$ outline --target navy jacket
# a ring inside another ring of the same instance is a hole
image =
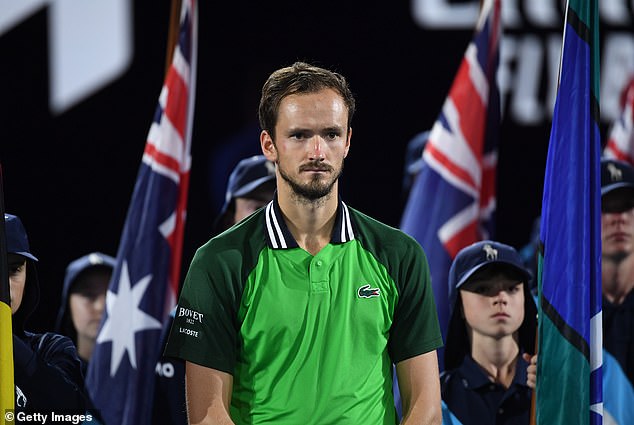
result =
[[[465,356],[463,363],[456,369],[444,372],[441,376],[441,386],[442,398],[450,410],[463,425],[528,425],[530,416],[531,390],[526,384],[526,369],[528,365],[520,356],[516,369],[516,373],[511,386],[507,389],[498,384],[492,383],[477,363],[469,356]]]
[[[80,360],[73,342],[67,337],[54,333],[35,334],[24,330],[25,323],[36,307],[39,297],[39,283],[33,262],[27,259],[27,279],[21,305],[12,317],[14,362],[14,381],[16,389],[15,406],[16,411],[47,413],[53,411],[60,414],[83,414],[92,407],[86,392]]]
[[[618,305],[611,304],[604,296],[603,301],[603,343],[604,347],[619,363],[632,385],[634,385],[634,291],[631,291],[622,304]]]
[[[81,369],[81,364],[72,341],[68,338],[54,333],[34,334],[25,331],[21,336],[13,335],[14,360],[14,379],[16,387],[16,394],[15,405],[17,411],[45,412],[54,411],[58,413],[80,414],[86,411],[88,406]]]

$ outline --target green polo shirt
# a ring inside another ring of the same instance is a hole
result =
[[[392,391],[392,364],[434,350],[442,345],[426,258],[419,244],[400,231],[380,223],[340,202],[330,243],[314,256],[299,247],[287,227],[276,199],[267,206],[224,233],[212,239],[197,251],[185,280],[165,354],[232,374],[234,378],[230,414],[236,424],[393,424],[397,422]]]

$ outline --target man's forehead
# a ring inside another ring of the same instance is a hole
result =
[[[340,94],[333,90],[327,88],[315,92],[299,93],[295,93],[285,96],[280,103],[280,112],[285,111],[289,113],[293,113],[302,112],[306,110],[328,109],[338,113],[347,112],[347,108],[343,99]]]

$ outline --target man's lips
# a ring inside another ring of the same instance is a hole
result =
[[[608,239],[615,240],[625,240],[630,238],[630,236],[628,233],[622,232],[615,232],[608,237]]]
[[[307,166],[303,166],[305,167],[300,167],[300,172],[330,172],[332,168],[328,167],[323,167]]]

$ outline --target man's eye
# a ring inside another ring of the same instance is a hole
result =
[[[19,273],[23,270],[23,265],[10,265],[9,267],[9,271],[10,275],[15,275]]]
[[[336,140],[338,138],[339,134],[335,132],[331,132],[327,134],[327,138],[330,140]]]

